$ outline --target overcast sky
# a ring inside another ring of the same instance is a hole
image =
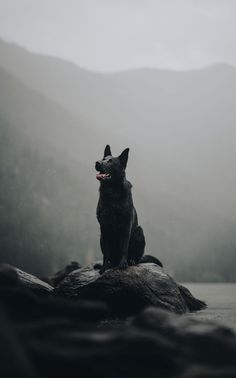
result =
[[[203,66],[219,62],[223,62],[236,65],[236,0],[0,0],[0,36],[8,41],[12,41],[24,46],[33,51],[61,57],[74,62],[83,67],[99,71],[113,71],[137,67],[153,67],[177,69],[189,69]]]

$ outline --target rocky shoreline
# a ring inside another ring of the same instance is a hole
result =
[[[181,316],[185,312],[204,308],[205,304],[192,296],[187,289],[177,284],[167,273],[152,264],[141,264],[126,271],[108,271],[100,276],[97,263],[86,267],[73,265],[47,279],[47,283],[14,267],[4,265],[0,266],[0,329],[1,337],[0,342],[1,356],[0,373],[2,377],[60,377],[69,376],[96,377],[180,377],[236,377],[236,336],[229,328],[210,322],[203,322]],[[126,311],[117,311],[122,305]]]

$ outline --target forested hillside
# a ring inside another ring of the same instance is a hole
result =
[[[26,270],[39,274],[46,274],[64,265],[71,259],[85,261],[84,257],[88,259],[93,257],[96,235],[96,230],[89,224],[92,195],[82,177],[82,169],[74,170],[73,174],[66,164],[56,162],[53,158],[38,151],[37,146],[28,141],[27,137],[18,130],[0,119],[0,139],[1,143],[0,154],[0,249],[0,261],[13,264]]]

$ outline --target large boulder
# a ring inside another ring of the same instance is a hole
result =
[[[79,265],[72,263],[67,268],[55,275],[56,278],[53,283],[59,282],[55,290],[52,286],[36,277],[17,268],[9,265],[0,265],[0,284],[9,286],[18,283],[23,287],[38,295],[51,295],[70,298],[101,301],[107,303],[115,316],[125,316],[136,313],[142,309],[150,305],[180,314],[190,311],[196,311],[205,307],[205,303],[192,296],[188,289],[178,284],[160,267],[153,263],[142,263],[136,266],[131,266],[124,270],[114,269],[108,270],[101,275],[100,270],[101,264],[97,263],[81,268],[75,270]]]
[[[50,294],[55,290],[52,286],[45,282],[41,280],[35,276],[25,272],[13,266],[6,264],[1,264],[0,267],[0,285],[3,286],[15,286],[19,284],[23,287],[39,295],[46,295]]]
[[[180,314],[190,311],[195,311],[204,308],[205,304],[192,296],[190,292],[182,286],[177,284],[162,268],[155,264],[151,263],[142,263],[136,266],[131,266],[124,270],[114,269],[107,270],[101,275],[99,272],[99,262],[74,271],[65,277],[59,284],[56,289],[57,295],[76,298],[103,301],[107,303],[116,315],[127,315],[135,313],[147,306],[153,305],[172,312]]]

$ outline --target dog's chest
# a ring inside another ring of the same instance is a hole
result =
[[[99,201],[98,205],[97,214],[98,219],[99,223],[108,227],[113,225],[116,224],[116,225],[124,223],[126,220],[128,221],[132,215],[132,207],[133,207],[131,202],[126,200],[119,200],[117,199],[113,201],[105,202]]]

